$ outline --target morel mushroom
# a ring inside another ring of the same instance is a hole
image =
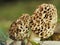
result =
[[[31,21],[30,24],[31,22],[30,26],[33,33],[37,35],[41,38],[47,38],[51,36],[52,35],[53,35],[55,27],[56,27],[57,19],[57,10],[54,5],[50,4],[43,4],[41,5],[36,9],[34,13],[31,17]]]
[[[11,24],[9,31],[9,37],[13,40],[19,41],[23,40],[28,37],[29,37],[29,30],[30,26],[29,25],[30,21],[30,17],[29,14],[24,14],[15,21]]]

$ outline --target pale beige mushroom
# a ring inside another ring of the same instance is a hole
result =
[[[9,36],[12,40],[17,41],[23,41],[24,39],[29,37],[29,32],[30,26],[29,25],[30,21],[30,17],[29,14],[24,14],[15,21],[11,24],[9,31]]]
[[[56,25],[57,21],[57,10],[54,5],[50,4],[43,4],[41,5],[36,9],[34,13],[31,17],[31,22],[30,26],[33,33],[37,35],[39,36],[37,37],[43,38],[47,38],[51,36],[52,35],[53,35]]]

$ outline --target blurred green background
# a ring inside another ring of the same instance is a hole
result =
[[[8,34],[9,27],[14,20],[15,20],[24,13],[28,13],[28,14],[32,15],[34,11],[37,7],[39,5],[43,3],[51,3],[55,5],[58,11],[58,22],[60,25],[60,15],[59,17],[60,13],[59,14],[60,10],[60,0],[0,0],[0,38],[5,38],[9,35]],[[4,36],[5,37],[3,37],[3,36]]]

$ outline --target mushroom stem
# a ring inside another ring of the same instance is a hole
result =
[[[31,34],[29,38],[28,39],[27,45],[34,45],[30,42],[32,41],[36,43],[40,43],[40,38],[32,32],[31,33]]]
[[[21,45],[22,41],[15,41],[14,40],[13,45]]]

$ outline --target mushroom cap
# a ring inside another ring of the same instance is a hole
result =
[[[29,36],[29,32],[28,34],[30,26],[29,25],[30,21],[30,17],[29,14],[24,14],[15,21],[11,24],[9,31],[9,36],[12,40],[16,40],[20,41],[25,39],[25,38]]]
[[[31,22],[30,26],[32,31],[41,38],[47,38],[51,36],[52,35],[53,35],[55,27],[56,27],[57,19],[57,10],[54,5],[50,4],[43,4],[41,5],[36,9],[34,13],[31,17],[31,21],[30,24]]]

